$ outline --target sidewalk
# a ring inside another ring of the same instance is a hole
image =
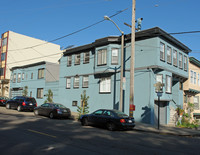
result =
[[[160,125],[159,129],[159,131],[157,126],[151,126],[153,125],[137,122],[136,121],[136,125],[133,130],[142,132],[146,132],[159,134],[168,135],[182,136],[189,137],[200,137],[200,128],[196,129],[198,130],[194,129],[182,128],[174,127],[164,126]]]

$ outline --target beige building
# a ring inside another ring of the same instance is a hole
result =
[[[9,96],[9,90],[10,72],[11,74],[10,69],[14,67],[26,65],[43,61],[53,62],[54,63],[58,63],[59,58],[60,60],[61,54],[60,45],[55,44],[41,40],[27,36],[10,31],[8,31],[4,33],[3,32],[0,43],[0,81],[1,85],[0,89],[0,96]]]
[[[190,57],[189,60],[189,77],[187,81],[183,83],[184,95],[184,109],[189,113],[192,118],[192,119],[196,119],[200,120],[200,106],[199,102],[200,98],[200,61],[193,57]],[[187,110],[188,108],[188,104],[189,102],[193,104],[194,104],[194,111],[191,112]]]

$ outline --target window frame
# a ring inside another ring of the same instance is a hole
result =
[[[42,88],[37,88],[37,97],[38,99],[42,99],[43,97],[44,89]]]
[[[97,53],[97,66],[100,66],[108,64],[107,63],[107,49],[99,49]]]
[[[72,64],[72,55],[68,55],[70,56],[67,56],[67,67],[70,67]]]
[[[112,65],[118,65],[119,64],[119,49],[118,48],[113,48],[111,49],[111,63]],[[114,56],[114,54],[113,53],[114,51],[117,50],[116,54],[117,53],[117,56]],[[116,60],[114,59],[114,57],[117,57]],[[117,61],[116,60],[117,60]],[[116,61],[116,62],[115,61]]]
[[[163,74],[156,74],[156,83],[161,82],[163,85]],[[158,79],[159,75],[161,77],[161,81],[159,80]],[[163,87],[162,90],[161,92],[163,92]],[[156,92],[156,89],[155,90]]]
[[[38,68],[38,79],[44,79],[44,73],[45,69],[44,68],[40,68],[39,70]]]
[[[167,63],[171,64],[172,62],[172,48],[169,46],[167,46]],[[170,55],[168,55],[168,52],[170,52]],[[169,59],[168,60],[168,58],[169,58]]]
[[[83,55],[83,64],[86,64],[90,62],[90,52],[84,52]]]
[[[184,55],[184,70],[187,71],[188,65],[187,60],[187,56]]]
[[[18,73],[17,78],[17,83],[20,83],[21,81],[21,73]]]
[[[172,77],[168,75],[166,75],[166,87],[165,92],[171,94],[172,92]],[[168,77],[170,80],[171,81],[168,81]],[[168,89],[169,86],[169,91]]]
[[[190,70],[190,83],[193,84],[194,82],[194,71],[192,70]]]
[[[162,42],[160,42],[160,59],[161,61],[165,61],[165,44]]]
[[[66,78],[66,89],[70,89],[71,87],[71,77],[67,77],[69,78]]]
[[[74,64],[76,65],[80,65],[81,55],[80,53],[76,54],[75,55],[75,59]]]
[[[177,60],[178,54],[177,50],[173,49],[173,66],[177,67],[178,65]],[[174,54],[175,54],[175,55],[174,56]],[[175,56],[177,57],[174,57]]]
[[[105,77],[100,79],[99,88],[99,92],[100,94],[104,94],[111,93],[111,77]],[[110,84],[109,85],[109,86],[106,85]]]
[[[88,88],[89,86],[89,77],[90,76],[86,75],[82,77],[82,88]],[[85,80],[86,79],[88,80]]]
[[[16,73],[14,73],[13,76],[13,83],[16,83]]]
[[[74,88],[78,89],[79,87],[80,81],[80,77],[79,76],[75,76],[74,78],[74,82],[73,87]],[[77,80],[77,81],[76,82],[76,80]]]
[[[183,54],[179,52],[179,68],[182,69],[183,69]]]

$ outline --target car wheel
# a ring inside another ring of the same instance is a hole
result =
[[[9,103],[6,104],[6,109],[10,109],[11,108]]]
[[[81,122],[82,126],[88,126],[88,119],[87,118],[83,118],[83,120]]]
[[[53,119],[54,117],[54,115],[52,111],[49,115],[49,118]]]
[[[115,125],[112,123],[108,123],[107,125],[107,129],[110,131],[114,131],[115,129]]]
[[[39,115],[38,110],[34,110],[34,114],[35,116]]]
[[[19,112],[22,111],[20,104],[17,108],[18,113]]]

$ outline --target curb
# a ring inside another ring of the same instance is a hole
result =
[[[157,131],[153,131],[147,130],[137,129],[133,128],[134,131],[142,132],[155,133],[153,134],[167,135],[177,136],[184,137],[200,137],[200,134],[191,134],[193,135],[185,134],[179,134],[167,132]]]

